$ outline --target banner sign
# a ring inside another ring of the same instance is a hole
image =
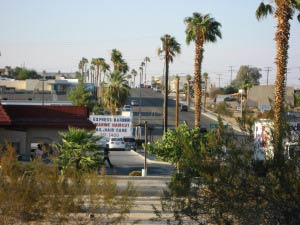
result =
[[[130,116],[119,116],[99,115],[91,115],[90,117],[90,121],[92,121],[96,126],[95,134],[98,136],[109,137],[117,137],[132,136],[133,132],[132,123],[132,117]]]

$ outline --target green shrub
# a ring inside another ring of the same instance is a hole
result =
[[[131,171],[129,174],[129,176],[141,176],[142,175],[141,171]]]

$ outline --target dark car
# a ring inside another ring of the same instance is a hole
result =
[[[202,134],[206,134],[208,132],[206,127],[200,127],[200,133]]]
[[[137,144],[135,138],[131,137],[124,137],[123,139],[125,143],[125,149],[128,150],[132,150],[130,149],[136,150],[137,148]]]
[[[181,105],[180,111],[183,111],[187,112],[188,110],[188,106],[186,105]]]

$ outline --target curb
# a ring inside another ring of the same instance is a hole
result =
[[[152,163],[158,163],[168,165],[173,165],[168,162],[153,160],[152,160],[148,158],[147,157],[147,162]],[[134,153],[143,159],[145,158],[144,155],[141,154],[133,150],[129,150]]]

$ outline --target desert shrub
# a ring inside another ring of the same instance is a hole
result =
[[[140,171],[131,171],[129,174],[129,176],[141,176],[142,174],[142,172]]]
[[[128,213],[134,202],[135,196],[135,191],[133,186],[129,183],[126,189],[122,191],[118,190],[116,183],[104,176],[99,177],[97,171],[91,172],[81,173],[82,177],[78,180],[78,173],[72,168],[66,169],[62,175],[56,165],[47,165],[38,160],[26,164],[18,162],[15,151],[11,145],[7,145],[6,150],[2,153],[0,161],[0,224],[4,224],[49,223],[53,224],[88,223],[92,221],[96,224],[118,224],[126,218]]]

